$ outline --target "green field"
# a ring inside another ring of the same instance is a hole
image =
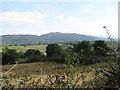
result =
[[[24,52],[29,49],[38,49],[39,51],[44,53],[45,55],[46,47],[48,45],[31,45],[29,46],[7,46],[7,48],[12,49],[16,49],[19,53],[20,51]],[[5,48],[4,46],[3,48]]]
[[[45,54],[46,49],[46,46],[48,45],[32,45],[28,46],[6,46],[7,48],[12,49],[16,49],[18,53],[19,52],[22,52],[20,51],[24,52],[29,49],[38,49],[39,51],[44,53],[45,55],[46,53]],[[74,47],[72,45],[60,44],[58,45],[60,46],[64,49],[68,48],[69,47]],[[0,51],[2,51],[2,47],[0,47]],[[3,48],[5,48],[4,45]]]
[[[64,50],[69,47],[73,47],[73,45],[63,44],[59,44],[57,45],[61,46]]]

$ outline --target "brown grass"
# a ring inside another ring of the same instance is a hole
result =
[[[8,77],[6,78],[5,78],[3,83],[5,84],[5,87],[10,86],[22,88],[29,87],[62,87],[58,85],[57,84],[59,80],[60,80],[62,84],[68,85],[67,84],[67,76],[65,74],[66,69],[63,64],[59,64],[54,62],[35,62],[37,63],[20,64],[19,64],[10,72],[6,75]],[[86,82],[89,86],[90,87],[94,87],[92,83],[91,85],[91,81],[93,84],[93,82],[97,77],[102,78],[104,78],[102,74],[95,75],[95,72],[91,71],[89,71],[89,68],[93,69],[98,68],[105,68],[105,63],[99,63],[97,64],[85,66],[77,66],[75,69],[76,73],[75,71],[74,76],[72,82],[76,87],[89,87],[85,85]],[[14,65],[3,65],[3,74],[13,66]],[[9,82],[10,85],[8,85],[7,86],[6,81]],[[66,87],[65,85],[64,87]]]

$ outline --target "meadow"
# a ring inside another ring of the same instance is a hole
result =
[[[38,49],[39,51],[44,53],[45,55],[46,47],[48,45],[30,45],[28,46],[6,46],[7,48],[12,49],[16,49],[18,53],[19,52],[24,52],[29,49]],[[2,47],[5,48],[5,46]]]
[[[0,47],[0,52],[2,52],[2,48],[5,48],[6,47],[10,49],[16,49],[18,53],[19,52],[24,52],[29,49],[34,49],[39,50],[39,51],[44,53],[46,56],[45,50],[46,52],[46,46],[49,46],[47,45],[30,45],[26,46],[6,46]],[[63,44],[59,44],[59,46],[60,46],[64,49],[68,48],[69,47],[74,47],[71,45]]]

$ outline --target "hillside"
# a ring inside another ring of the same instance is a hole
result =
[[[4,88],[8,87],[19,88],[44,88],[52,88],[56,86],[56,88],[61,88],[59,87],[61,84],[62,88],[65,88],[67,86],[65,82],[63,82],[64,81],[67,81],[67,78],[65,74],[67,69],[66,68],[63,64],[59,64],[54,62],[37,62],[35,63],[19,64],[18,63],[16,67],[7,74],[5,76],[5,73],[14,65],[3,65],[2,69],[2,73],[3,73],[5,78],[3,78],[4,82],[3,81]],[[78,88],[105,88],[104,84],[107,82],[107,78],[104,75],[104,73],[101,73],[98,71],[107,69],[109,70],[111,69],[110,65],[106,62],[101,62],[103,63],[92,64],[94,65],[82,66],[76,66],[75,68],[75,72],[74,74],[72,83],[74,83],[77,87]],[[60,78],[58,80],[61,80],[62,82],[58,82],[60,83],[58,84],[56,77]],[[116,89],[113,90],[117,90],[117,87]],[[113,61],[112,63],[114,64]],[[97,75],[96,73],[97,71]],[[112,88],[114,88],[113,86]],[[61,78],[62,77],[64,78]],[[7,84],[8,83],[10,84]],[[65,86],[62,86],[63,85]]]
[[[90,36],[80,34],[72,33],[65,33],[53,32],[51,33],[44,34],[40,36],[34,35],[2,35],[1,38],[2,36],[2,41],[3,43],[12,44],[19,44],[24,43],[22,44],[29,43],[34,43],[32,44],[37,43],[48,43],[55,42],[70,41],[78,41],[89,40],[93,40],[91,41],[98,39],[99,39],[101,38]]]
[[[9,44],[16,43],[20,43],[18,44],[23,43],[34,43],[38,42],[39,38],[39,36],[33,35],[3,35],[2,38],[2,42],[4,42]]]

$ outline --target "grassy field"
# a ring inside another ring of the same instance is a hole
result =
[[[59,77],[59,81],[60,79],[62,83],[65,83],[67,79],[67,77],[65,77],[66,67],[65,68],[64,64],[60,64],[53,62],[35,62],[37,63],[21,64],[17,64],[17,66],[7,74],[6,74],[3,82],[6,88],[7,87],[13,87],[17,88],[34,87],[32,88],[39,87],[59,87],[58,83],[56,78]],[[104,77],[102,73],[99,73],[96,75],[95,69],[109,69],[108,65],[109,64],[105,62],[103,63],[99,63],[91,65],[85,66],[77,66],[75,67],[75,71],[74,76],[72,82],[73,83],[77,85],[77,87],[85,88],[86,87],[95,87],[99,88],[106,78],[107,77]],[[9,70],[13,65],[3,65],[3,74]],[[91,69],[90,71],[88,70]],[[65,78],[62,78],[63,77]]]
[[[73,45],[63,44],[59,44],[57,45],[61,46],[64,50],[69,47],[73,47]]]
[[[45,55],[46,47],[48,45],[32,45],[28,46],[6,46],[10,49],[16,49],[19,53],[20,51],[24,52],[29,49],[38,49],[39,51],[44,53]],[[4,46],[3,48],[5,48]]]
[[[38,49],[39,51],[44,53],[45,55],[46,53],[45,54],[46,49],[46,46],[48,45],[32,45],[28,46],[7,46],[7,48],[12,49],[16,49],[19,53],[20,51],[24,52],[29,49]],[[69,47],[74,47],[72,45],[60,44],[58,45],[60,46],[64,49],[68,48]],[[6,48],[4,47],[0,47],[0,52],[2,52],[2,48]]]

